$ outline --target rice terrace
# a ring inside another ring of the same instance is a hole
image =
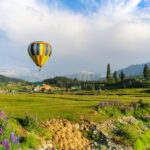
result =
[[[150,0],[0,0],[0,101],[0,150],[150,150]]]

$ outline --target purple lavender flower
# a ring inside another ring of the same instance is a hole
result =
[[[36,114],[34,120],[37,121],[38,117],[37,119],[37,115]]]
[[[11,150],[11,145],[9,145],[8,148],[8,150]]]
[[[10,134],[10,138],[11,142],[14,142],[14,132],[11,132]]]
[[[99,106],[104,106],[106,104],[102,103],[99,103]]]
[[[9,141],[5,140],[3,146],[6,148],[8,148],[8,142]]]
[[[9,126],[9,122],[7,122],[6,126]]]
[[[7,119],[6,115],[5,117],[4,115],[4,121],[8,120]]]
[[[5,136],[2,142],[2,145],[6,148],[8,148],[8,142],[5,138]]]
[[[0,116],[5,116],[5,113],[4,112],[0,110]]]
[[[5,142],[5,138],[3,138],[2,144],[3,146]]]
[[[0,135],[2,135],[4,131],[5,130],[1,128],[0,131]]]
[[[17,145],[18,141],[18,138],[16,137],[15,136],[14,145]]]

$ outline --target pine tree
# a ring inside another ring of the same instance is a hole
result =
[[[116,70],[113,74],[113,77],[116,83],[118,81],[117,74]]]
[[[123,71],[120,72],[120,77],[121,81],[124,81],[126,76],[125,75]]]
[[[108,82],[111,77],[110,64],[107,65],[107,69],[106,78]]]
[[[144,66],[143,72],[144,76],[144,77],[147,81],[148,80],[150,79],[150,71],[146,63]]]

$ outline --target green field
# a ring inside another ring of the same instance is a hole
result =
[[[72,121],[79,121],[83,118],[87,120],[98,122],[100,122],[106,119],[108,119],[103,116],[99,114],[94,114],[94,115],[91,113],[93,108],[98,105],[100,101],[122,101],[126,103],[128,103],[132,101],[138,101],[141,99],[145,102],[150,102],[150,90],[148,89],[124,89],[122,90],[110,90],[98,92],[93,91],[89,92],[83,92],[87,94],[88,95],[77,95],[75,94],[80,92],[78,92],[64,93],[66,92],[60,93],[51,94],[39,93],[31,94],[19,93],[14,95],[10,94],[0,94],[0,109],[4,111],[7,115],[10,113],[16,118],[23,118],[27,110],[30,115],[34,115],[37,114],[40,121],[41,120],[48,120],[54,118],[64,118],[68,119]]]

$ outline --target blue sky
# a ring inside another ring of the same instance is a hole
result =
[[[90,7],[92,8],[91,11],[98,11],[98,8],[93,4],[91,0],[60,0],[58,1],[60,4],[59,3],[60,7],[64,6],[64,8],[69,9],[75,12],[82,12],[82,13],[86,11],[87,7],[87,5],[91,5]],[[141,0],[138,5],[139,8],[143,8],[150,7],[150,1],[148,0]],[[100,5],[104,3],[106,3],[104,2],[108,0],[93,0],[94,3]],[[57,0],[47,0],[47,4],[50,5],[55,1]],[[128,1],[130,0],[126,0],[126,2]],[[38,1],[42,2],[41,0]]]
[[[0,0],[0,40],[1,50],[0,61],[0,74],[11,76],[21,77],[23,76],[27,78],[32,77],[41,79],[58,75],[63,75],[84,70],[89,71],[93,71],[104,75],[106,71],[106,67],[107,63],[110,63],[113,71],[127,66],[133,64],[138,64],[150,62],[150,9],[150,0]],[[52,44],[53,50],[53,55],[43,68],[41,73],[39,73],[37,68],[28,55],[27,50],[28,45],[33,41],[37,41],[38,40],[46,41]]]

